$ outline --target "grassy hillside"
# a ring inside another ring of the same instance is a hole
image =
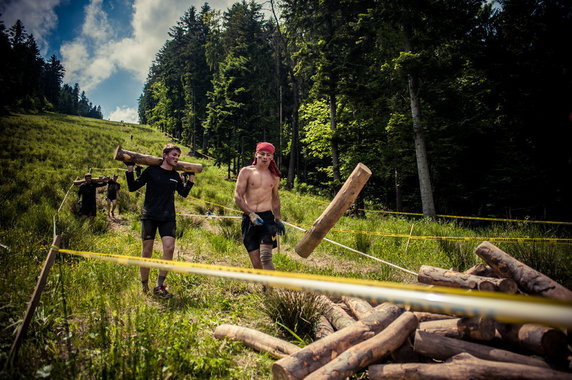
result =
[[[107,378],[210,378],[233,379],[271,378],[270,369],[274,359],[233,342],[215,340],[212,333],[216,326],[226,322],[251,327],[299,344],[311,342],[312,334],[298,330],[297,339],[282,326],[297,330],[286,318],[266,310],[272,307],[261,293],[260,285],[194,275],[170,273],[166,281],[175,297],[165,301],[141,294],[138,268],[59,254],[15,367],[2,373],[0,377]],[[0,249],[0,367],[4,363],[52,240],[55,229],[63,238],[62,248],[77,250],[139,256],[141,247],[139,214],[144,192],[127,193],[122,163],[112,160],[114,149],[120,144],[128,150],[157,155],[168,139],[150,127],[54,114],[14,115],[0,118],[0,143],[4,148],[0,154],[0,243],[6,247]],[[453,222],[436,222],[368,213],[366,219],[343,217],[335,228],[354,231],[331,231],[328,238],[413,271],[423,264],[464,270],[479,261],[472,251],[480,241],[454,242],[386,237],[374,233],[410,234],[412,227],[414,235],[442,236],[565,237],[570,232],[558,227],[524,224],[514,225],[496,224],[470,229]],[[187,215],[202,214],[211,207],[217,215],[237,215],[232,199],[234,183],[225,180],[226,171],[205,160],[183,156],[189,149],[184,147],[182,160],[204,164],[188,199],[176,196],[178,232],[175,260],[250,268],[250,263],[241,242],[239,223],[236,219],[206,219]],[[307,259],[300,258],[292,249],[302,234],[289,227],[274,260],[277,270],[401,282],[415,282],[415,276],[325,242]],[[119,217],[114,221],[104,215],[103,191],[97,196],[101,206],[93,224],[79,219],[71,212],[78,195],[72,181],[91,169],[93,176],[119,174],[122,187],[119,199]],[[571,247],[565,245],[504,243],[498,246],[564,284],[570,286]],[[282,212],[285,221],[307,227],[320,215],[328,200],[281,190]],[[160,257],[161,247],[157,245],[153,257]],[[157,271],[151,270],[151,281],[155,280]]]

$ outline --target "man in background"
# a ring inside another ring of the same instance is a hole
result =
[[[105,186],[107,182],[97,183],[92,180],[92,176],[91,173],[85,173],[84,178],[85,182],[81,184],[78,190],[78,201],[81,205],[80,210],[80,216],[89,218],[92,222],[96,214],[97,209],[96,204],[96,188]]]
[[[109,180],[107,184],[107,192],[106,196],[108,215],[109,217],[114,218],[115,216],[114,212],[116,208],[117,204],[117,199],[119,190],[121,186],[118,182],[118,175],[114,174],[112,179]]]

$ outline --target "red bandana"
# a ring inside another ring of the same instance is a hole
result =
[[[256,148],[256,152],[262,151],[267,152],[274,154],[275,150],[275,148],[273,144],[266,142],[261,142],[257,144]],[[273,158],[269,165],[269,169],[270,171],[274,176],[281,177],[281,173],[274,159]],[[251,165],[256,165],[257,161],[256,157]]]

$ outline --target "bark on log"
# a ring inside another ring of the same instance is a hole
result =
[[[363,341],[370,338],[385,328],[399,316],[403,311],[403,309],[391,303],[385,303],[375,308],[371,314],[362,320],[356,322],[351,326],[310,344],[299,351],[274,363],[272,367],[273,379],[277,380],[288,379],[301,379],[324,365],[350,347]]]
[[[322,316],[319,319],[316,329],[316,339],[318,340],[330,335],[334,333],[335,332],[333,327],[326,317]]]
[[[455,356],[443,364],[429,364],[415,363],[397,364],[375,365],[369,366],[368,371],[369,379],[374,380],[380,379],[387,380],[399,379],[418,380],[462,380],[471,379],[475,380],[480,379],[484,380],[499,379],[517,379],[532,380],[543,379],[572,380],[572,374],[533,366],[511,363],[497,362],[479,359],[467,353],[463,353]]]
[[[536,353],[550,357],[561,359],[565,358],[568,354],[567,341],[566,335],[561,330],[544,326],[532,324],[509,324],[497,323],[496,327],[500,334],[503,340],[529,350]]]
[[[335,224],[357,197],[372,173],[364,164],[359,163],[353,171],[337,194],[328,206],[305,234],[295,247],[295,251],[302,257],[307,258],[319,244],[328,232]]]
[[[99,176],[101,177],[94,178],[93,177],[91,181],[95,183],[102,183],[107,181],[108,179],[109,181],[109,177],[103,177]],[[73,183],[74,185],[78,186],[86,182],[86,180],[84,179],[80,179],[78,180],[74,180]]]
[[[479,263],[463,272],[466,274],[486,277],[499,278],[499,276],[494,270],[494,269],[487,265],[482,263]]]
[[[410,335],[399,348],[396,349],[391,352],[391,357],[394,363],[420,362],[423,361],[423,357],[416,352],[413,345],[412,341],[414,336]]]
[[[355,297],[342,296],[342,299],[347,306],[349,307],[352,312],[358,319],[362,319],[374,310],[374,307],[370,303],[363,299]]]
[[[344,379],[352,375],[357,371],[370,365],[378,361],[403,344],[409,335],[417,328],[418,322],[413,313],[409,312],[405,312],[382,331],[373,337],[350,348],[349,348],[324,366],[313,372],[304,379],[308,380],[329,379],[329,380],[340,379]]]
[[[494,321],[488,318],[475,317],[471,318],[459,318],[430,321],[420,323],[419,328],[420,330],[436,334],[453,338],[462,339],[467,338],[486,341],[491,340],[495,337],[495,325]]]
[[[415,335],[414,344],[414,350],[420,354],[435,359],[444,360],[464,352],[468,353],[480,359],[486,360],[515,363],[545,368],[551,368],[544,360],[525,355],[518,354],[509,351],[491,347],[484,345],[438,335],[419,330],[417,330]]]
[[[475,289],[483,291],[499,291],[514,294],[518,289],[517,285],[512,279],[506,278],[494,278],[471,275],[441,268],[424,265],[420,267],[418,275],[418,281],[426,284],[471,289]]]
[[[340,330],[355,323],[355,320],[349,315],[339,306],[334,303],[328,297],[321,295],[320,299],[326,306],[324,313],[325,316],[331,324],[336,330]]]
[[[228,338],[240,341],[250,347],[262,352],[266,352],[277,358],[283,358],[300,350],[301,348],[291,343],[250,328],[227,324],[224,324],[217,327],[214,332],[214,337],[218,339]]]
[[[447,319],[454,319],[458,317],[446,314],[442,314],[427,312],[423,312],[415,311],[414,313],[417,318],[419,322],[431,321]]]
[[[484,260],[503,278],[512,278],[518,285],[521,289],[530,294],[566,300],[572,300],[572,291],[566,288],[550,278],[515,259],[508,254],[492,244],[485,241],[477,247],[475,253]]]
[[[124,150],[119,145],[115,151],[114,158],[116,160],[126,162],[132,162],[137,164],[148,165],[153,165],[157,166],[162,164],[162,157],[153,156]],[[200,173],[202,170],[202,165],[200,164],[184,162],[179,160],[174,170],[187,172]]]

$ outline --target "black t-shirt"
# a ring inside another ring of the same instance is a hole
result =
[[[85,207],[96,204],[96,188],[101,187],[106,185],[105,183],[85,182],[78,188],[78,196],[81,196],[82,202],[83,207]]]
[[[107,198],[114,199],[116,198],[118,190],[120,190],[121,185],[117,182],[112,180],[109,180],[107,190]]]
[[[168,221],[175,220],[174,192],[177,191],[181,196],[186,197],[194,184],[188,180],[185,186],[180,176],[175,170],[167,170],[157,166],[148,166],[136,180],[132,172],[126,172],[127,183],[129,191],[135,191],[146,185],[145,199],[141,219],[145,220]]]

